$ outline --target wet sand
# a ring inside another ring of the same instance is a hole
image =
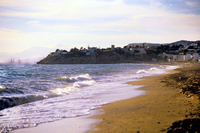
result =
[[[195,112],[199,105],[199,101],[197,95],[190,95],[188,96],[182,93],[180,89],[175,86],[176,82],[168,75],[175,73],[179,73],[182,71],[173,70],[170,74],[166,74],[143,78],[142,80],[138,81],[129,82],[128,84],[133,85],[146,85],[139,89],[148,91],[147,94],[136,97],[131,99],[114,102],[110,104],[102,106],[100,109],[103,110],[102,115],[94,116],[93,119],[100,119],[101,121],[95,125],[95,128],[89,133],[122,133],[131,132],[135,133],[162,132],[167,132],[167,129],[176,121],[182,120],[190,118],[198,118],[200,117],[191,114]],[[192,67],[187,67],[188,70],[193,69]]]
[[[91,119],[89,118],[100,113],[99,110],[92,110],[90,115],[89,115],[78,117],[69,118],[56,121],[52,122],[46,123],[41,124],[36,127],[30,128],[24,128],[12,131],[12,133],[86,133],[92,129],[94,123],[98,122],[100,120],[95,119]]]

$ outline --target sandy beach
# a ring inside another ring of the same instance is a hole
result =
[[[199,122],[199,100],[196,94],[190,94],[183,93],[179,86],[182,86],[181,79],[179,83],[173,78],[179,75],[181,73],[190,74],[190,71],[195,69],[194,74],[199,72],[199,65],[195,66],[188,66],[181,68],[177,70],[170,71],[170,74],[166,74],[143,78],[142,80],[138,81],[129,82],[128,84],[135,85],[146,85],[140,89],[148,91],[148,93],[131,99],[114,102],[110,104],[104,106],[100,108],[103,112],[103,114],[93,117],[95,119],[101,119],[101,122],[95,124],[95,128],[89,133],[104,133],[108,132],[109,133],[113,132],[117,133],[128,132],[138,133],[149,132],[166,132],[171,129],[171,132],[175,131],[180,131],[184,128],[184,124],[179,126],[170,128],[174,122],[183,120],[198,121],[195,123],[189,123],[189,128]],[[200,129],[196,129],[197,130],[199,131]]]
[[[200,129],[195,129],[195,123],[197,126],[200,121],[199,93],[190,93],[188,90],[183,92],[183,88],[185,84],[189,82],[187,78],[191,79],[195,83],[197,82],[199,88],[199,83],[190,77],[195,77],[199,81],[199,65],[183,66],[175,70],[170,70],[168,74],[165,74],[142,78],[142,79],[138,81],[134,81],[127,83],[130,85],[145,85],[139,90],[144,90],[147,92],[143,95],[142,95],[128,99],[115,102],[105,105],[96,110],[93,110],[91,115],[87,116],[65,119],[53,122],[41,124],[36,127],[30,128],[21,129],[13,131],[13,133],[23,133],[30,132],[34,133],[36,132],[41,133],[46,132],[51,133],[56,132],[63,133],[67,132],[80,133],[88,132],[93,133],[129,133],[134,132],[132,133],[166,132],[181,131],[183,128],[186,120],[186,125],[189,124],[189,127],[194,127],[195,131],[199,131]],[[177,120],[179,125],[176,124]],[[189,83],[188,86],[192,86]],[[188,124],[187,121],[191,121]],[[174,125],[175,127],[171,126]],[[184,130],[185,131],[189,129]]]

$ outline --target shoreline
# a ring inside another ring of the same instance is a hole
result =
[[[198,109],[199,102],[198,97],[194,96],[188,98],[187,96],[180,93],[180,89],[178,89],[172,86],[166,86],[166,77],[170,75],[178,72],[178,70],[170,70],[171,73],[158,75],[142,78],[142,80],[129,82],[128,84],[133,85],[146,85],[143,87],[139,88],[139,90],[144,90],[148,92],[144,95],[142,95],[130,99],[118,101],[103,106],[99,108],[105,113],[92,117],[94,119],[98,119],[102,120],[98,123],[94,124],[94,129],[89,132],[91,133],[114,132],[156,132],[166,132],[175,121],[184,120],[190,118],[197,118],[191,115],[197,107]]]
[[[94,123],[98,123],[101,120],[95,119],[91,119],[91,117],[95,116],[100,114],[101,111],[97,109],[93,110],[91,110],[91,114],[83,116],[68,118],[63,119],[51,122],[39,124],[38,126],[30,128],[24,128],[11,131],[11,133],[85,133],[89,132],[92,128],[94,124]]]
[[[118,102],[122,102],[128,100],[133,99],[147,95],[151,90],[145,89],[146,85],[145,87],[141,87],[136,90],[141,90],[147,92],[147,93],[128,99],[112,102],[94,110],[91,110],[91,114],[89,115],[71,118],[68,118],[52,122],[44,123],[32,128],[28,128],[18,129],[11,132],[16,133],[24,133],[28,132],[32,133],[37,132],[47,132],[51,133],[56,132],[60,133],[65,132],[73,132],[77,133],[88,132],[98,132],[97,127],[98,124],[105,120],[104,118],[98,117],[104,114],[102,113],[105,113],[105,109],[104,107],[112,105]],[[152,76],[143,78],[138,81],[134,81],[127,83],[127,84],[135,86],[139,85],[143,85],[144,79],[147,79],[153,77],[159,76],[160,75],[156,75]],[[165,74],[160,74],[163,75],[168,75],[169,73]],[[118,132],[116,131],[110,131],[113,132]],[[76,123],[75,125],[73,124]],[[103,131],[98,131],[101,132]]]
[[[99,110],[99,108],[89,111],[92,113],[88,115],[75,117],[71,118],[67,118],[51,122],[46,123],[42,123],[36,126],[37,127],[24,128],[11,131],[13,133],[24,133],[28,132],[32,133],[37,132],[45,132],[52,133],[56,132],[60,133],[64,132],[83,133],[91,131],[93,129],[93,125],[98,122],[102,120],[100,119],[92,119],[90,118],[101,114],[102,114],[103,110]],[[138,96],[144,95],[148,92],[140,89],[142,85],[136,85],[132,86],[131,84],[131,90],[134,89],[138,90],[142,92],[143,93]],[[108,99],[111,95],[113,98],[115,97],[112,93],[112,95],[106,94],[108,95],[98,96],[99,97],[103,97],[103,99]],[[132,97],[127,97],[129,94],[125,94],[128,95],[126,96],[125,100],[137,97],[138,95],[136,94],[132,94]],[[108,105],[112,103],[115,102],[116,100],[113,99],[113,101],[109,102],[109,104],[105,104]],[[124,100],[124,98],[117,100],[118,101]],[[122,84],[126,84],[128,83],[124,83]],[[123,95],[122,92],[121,94]],[[128,85],[130,85],[129,83]],[[102,106],[104,106],[103,104]],[[75,123],[77,124],[74,124]]]

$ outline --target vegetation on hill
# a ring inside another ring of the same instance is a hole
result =
[[[163,53],[168,54],[178,54],[182,53],[186,54],[188,52],[199,52],[200,54],[200,41],[193,42],[191,41],[181,41],[177,42],[168,44],[161,44],[139,43],[132,43],[127,45],[122,48],[120,47],[116,47],[113,45],[109,48],[105,49],[101,49],[96,47],[88,47],[87,49],[82,47],[79,49],[75,47],[70,49],[69,53],[67,50],[60,50],[58,49],[54,52],[50,53],[47,57],[37,63],[40,64],[96,64],[117,63],[139,63],[144,62],[148,63],[153,62],[166,62],[167,60],[167,56],[163,57],[157,55],[163,55]],[[194,43],[195,47],[191,44]]]

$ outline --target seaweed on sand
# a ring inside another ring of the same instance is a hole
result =
[[[200,65],[194,65],[196,66],[189,67],[185,67],[177,69],[180,72],[173,74],[169,75],[165,81],[167,86],[172,86],[175,88],[181,89],[180,90],[180,92],[185,95],[189,98],[196,95],[200,103]],[[190,113],[189,116],[185,115],[186,119],[177,121],[171,124],[173,125],[167,129],[167,133],[173,133],[186,132],[191,133],[196,132],[200,132],[200,125],[199,127],[200,119],[200,105]],[[172,82],[168,82],[167,80],[168,78],[172,79]],[[191,118],[188,118],[189,117]]]

